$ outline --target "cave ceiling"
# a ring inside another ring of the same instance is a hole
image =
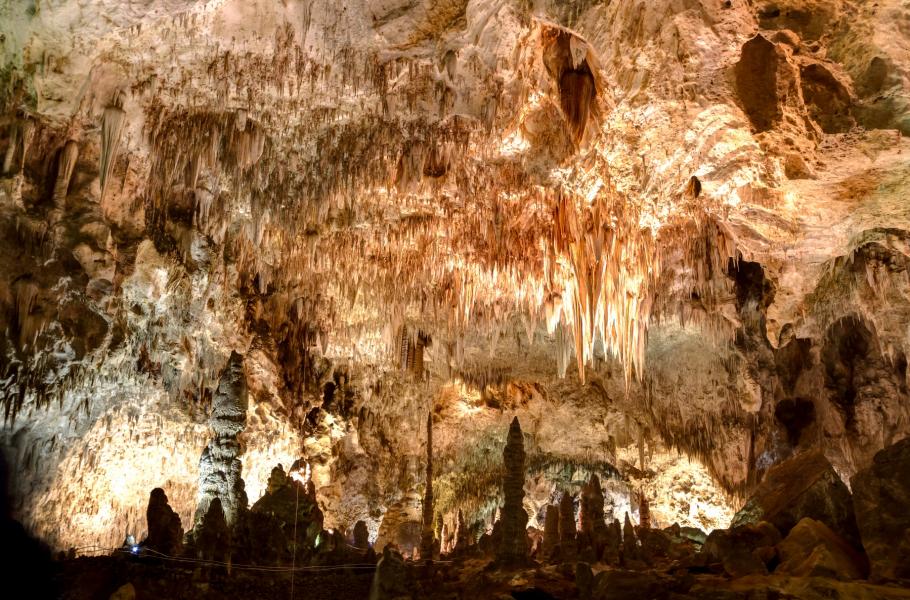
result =
[[[5,441],[26,473],[15,491],[27,521],[39,527],[77,514],[57,535],[60,545],[117,524],[141,522],[142,498],[163,480],[154,474],[168,464],[168,496],[183,516],[193,512],[198,456],[208,437],[207,415],[219,377],[233,351],[241,353],[251,406],[244,439],[244,478],[254,501],[275,462],[309,458],[331,524],[369,518],[372,530],[391,505],[403,511],[420,484],[423,416],[435,413],[440,510],[492,507],[482,474],[499,455],[511,416],[519,414],[539,473],[620,468],[638,477],[650,461],[672,471],[675,451],[696,460],[724,494],[742,494],[768,467],[801,447],[820,446],[844,477],[870,462],[873,453],[910,431],[906,377],[910,306],[910,16],[902,1],[588,0],[10,0],[0,3],[0,156],[0,379]],[[94,494],[71,489],[77,479]]]

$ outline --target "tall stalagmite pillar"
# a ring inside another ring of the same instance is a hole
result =
[[[198,527],[214,498],[219,498],[227,525],[233,527],[241,510],[247,509],[247,498],[241,474],[242,466],[239,458],[241,451],[238,436],[245,427],[248,404],[247,389],[243,371],[243,357],[236,352],[232,352],[226,367],[222,373],[212,401],[212,410],[210,421],[213,437],[203,452],[200,461],[200,479],[196,513],[194,523]]]
[[[575,558],[577,551],[577,546],[576,539],[577,535],[574,505],[574,498],[570,495],[568,491],[564,491],[559,506],[559,521],[558,526],[559,536],[560,556],[561,560],[568,562]]]
[[[432,409],[428,413],[426,426],[427,430],[427,453],[426,476],[426,486],[423,504],[423,512],[422,516],[423,520],[420,553],[421,559],[425,560],[429,560],[433,558],[434,539],[434,511],[432,481],[433,477],[432,424]]]
[[[519,564],[527,561],[528,549],[526,526],[527,528],[528,516],[523,506],[525,471],[525,457],[522,432],[518,418],[516,416],[512,421],[503,455],[504,463],[503,489],[504,501],[501,513],[501,528],[502,534],[497,559],[504,564]]]

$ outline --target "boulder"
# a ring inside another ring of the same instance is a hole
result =
[[[851,481],[853,492],[853,504],[863,545],[869,558],[872,580],[910,579],[910,437],[880,451],[875,455],[872,465],[856,474]]]
[[[866,569],[865,558],[845,541],[824,524],[811,518],[805,518],[794,527],[785,539],[778,544],[777,549],[780,562],[777,572],[798,576],[815,577],[827,577],[844,580],[858,579],[864,577]]]
[[[773,549],[781,540],[780,532],[769,522],[760,522],[755,524],[747,524],[725,529],[714,530],[707,538],[701,554],[707,559],[707,563],[720,563],[727,574],[734,578],[749,575],[763,575],[768,573],[767,564],[774,557]]]
[[[767,520],[785,536],[802,518],[808,517],[822,522],[853,545],[859,547],[859,537],[850,492],[820,450],[811,450],[797,455],[772,467],[746,504],[734,517],[731,523],[733,527]]]

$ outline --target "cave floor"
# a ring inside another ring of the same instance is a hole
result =
[[[603,598],[607,600],[838,600],[910,600],[910,589],[889,585],[877,585],[818,577],[748,576],[732,580],[715,574],[689,572],[684,569],[635,571],[614,569],[607,589],[591,590],[591,595],[578,591],[573,564],[537,566],[507,571],[494,569],[487,558],[436,564],[432,575],[423,567],[409,564],[407,588],[413,595],[400,597],[448,600],[491,599]],[[291,583],[289,575],[235,569],[231,575],[214,571],[204,574],[195,569],[116,556],[71,559],[58,564],[56,581],[62,600],[220,599],[225,598],[260,599],[291,598]],[[336,570],[296,574],[294,597],[304,599],[369,599],[373,570],[356,571],[339,566]],[[135,595],[122,589],[128,583],[132,585]],[[594,572],[605,569],[594,564]]]

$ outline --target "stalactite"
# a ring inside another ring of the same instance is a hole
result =
[[[2,168],[0,175],[7,175],[11,173],[14,157],[19,143],[20,127],[18,123],[16,123],[11,127],[8,144],[4,157]]]
[[[74,140],[68,140],[60,151],[58,159],[56,178],[53,190],[53,203],[56,211],[61,211],[63,210],[66,197],[72,175],[78,158],[79,152],[78,143]]]
[[[120,148],[122,132],[126,115],[121,106],[115,104],[105,108],[102,120],[100,167],[101,197],[103,198],[110,181]]]

